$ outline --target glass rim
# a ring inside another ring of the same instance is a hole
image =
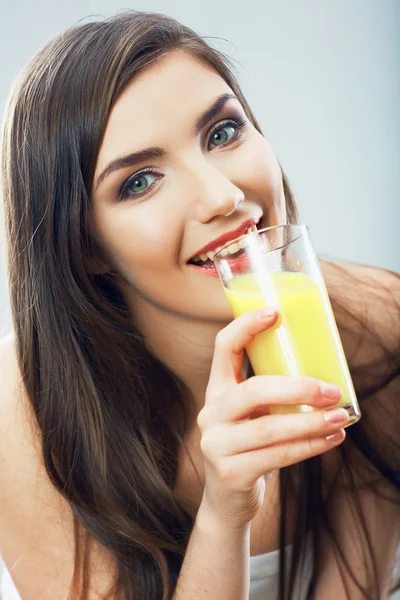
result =
[[[282,224],[265,227],[259,230],[243,234],[231,240],[220,247],[218,251],[214,255],[214,260],[216,256],[220,260],[229,259],[229,256],[219,257],[220,253],[227,248],[245,238],[251,236],[255,236],[272,230],[283,229],[298,228],[302,230],[302,232],[309,231],[309,227],[307,225],[300,223],[285,223],[287,224]],[[285,247],[299,239],[301,234],[295,238],[286,244],[279,246],[268,251],[268,253],[273,252]]]

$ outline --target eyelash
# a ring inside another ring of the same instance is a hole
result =
[[[124,182],[120,189],[118,196],[118,200],[122,201],[130,198],[131,197],[137,199],[147,194],[152,189],[156,182],[150,185],[145,191],[140,194],[132,194],[129,190],[129,186],[137,179],[144,175],[150,174],[159,176],[157,180],[162,177],[154,168],[146,168],[137,172]],[[213,128],[208,137],[207,149],[208,148],[209,142],[213,135],[219,130],[232,125],[237,130],[234,136],[226,142],[216,147],[223,148],[233,143],[240,138],[241,134],[247,123],[246,119],[241,120],[229,119],[222,122]]]
[[[149,174],[157,175],[160,176],[156,179],[158,179],[162,176],[154,169],[149,167],[137,172],[128,179],[122,186],[118,195],[118,199],[123,201],[131,197],[136,199],[141,197],[147,193],[153,186],[155,182],[148,187],[143,193],[139,194],[134,194],[129,191],[129,187],[133,182],[141,177],[141,176]]]
[[[240,137],[241,133],[247,122],[246,118],[242,120],[229,119],[220,123],[214,127],[209,136],[209,141],[215,133],[220,129],[222,129],[225,127],[232,126],[236,129],[236,133],[234,137],[227,142],[217,147],[224,147],[231,144],[235,141]]]

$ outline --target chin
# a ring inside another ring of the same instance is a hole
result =
[[[205,289],[199,294],[194,294],[193,297],[197,300],[190,306],[193,318],[213,322],[217,321],[224,325],[233,320],[234,317],[230,306],[219,281],[217,286],[207,290]]]

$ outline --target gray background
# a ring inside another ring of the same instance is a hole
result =
[[[80,20],[93,16],[108,16],[125,8],[163,12],[177,18],[203,35],[225,38],[215,44],[239,62],[239,78],[245,93],[291,182],[298,202],[302,218],[310,227],[315,247],[319,253],[333,257],[400,270],[399,226],[400,216],[400,0],[251,0],[241,3],[236,0],[152,0],[122,4],[115,0],[74,0],[58,3],[53,0],[18,0],[11,2],[0,0],[0,54],[1,58],[0,103],[1,114],[14,78],[28,59],[52,37]],[[8,332],[10,325],[3,258],[0,265],[0,334]]]

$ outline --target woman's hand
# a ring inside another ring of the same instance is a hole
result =
[[[324,452],[340,444],[345,438],[344,428],[349,418],[346,410],[342,408],[326,409],[339,401],[341,394],[340,388],[309,377],[279,376],[256,376],[244,381],[241,375],[244,348],[255,336],[273,325],[278,317],[276,312],[267,309],[262,311],[253,311],[234,320],[217,335],[214,355],[204,408],[199,413],[197,422],[201,432],[201,446],[205,467],[205,488],[200,510],[225,528],[234,529],[246,527],[256,515],[263,502],[265,487],[264,476],[273,470],[299,462]],[[310,412],[273,415],[269,414],[268,407],[274,405],[296,405],[309,404],[319,410]]]

